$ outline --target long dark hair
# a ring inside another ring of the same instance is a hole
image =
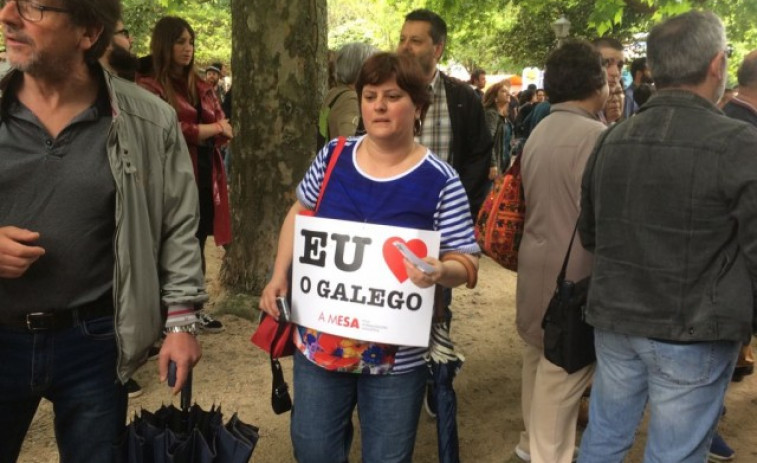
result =
[[[173,64],[173,46],[185,30],[189,32],[193,44],[195,39],[195,32],[186,20],[172,16],[167,16],[160,19],[153,30],[150,46],[153,64],[153,75],[157,82],[162,86],[166,99],[174,108],[178,109],[177,102],[171,71]],[[194,51],[189,64],[183,68],[183,77],[187,82],[189,99],[192,104],[197,105],[198,97],[196,90],[196,81],[200,78],[194,68]]]

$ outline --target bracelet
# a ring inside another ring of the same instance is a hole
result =
[[[462,253],[456,252],[450,252],[443,255],[440,260],[444,262],[448,260],[453,260],[458,262],[462,264],[466,271],[466,279],[467,277],[466,287],[471,289],[475,287],[477,283],[477,271],[475,267],[471,261]]]
[[[181,333],[188,333],[193,335],[197,335],[198,331],[198,322],[193,322],[188,324],[182,325],[172,326],[164,328],[164,334]]]

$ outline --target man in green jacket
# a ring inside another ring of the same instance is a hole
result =
[[[0,110],[0,368],[0,462],[15,461],[28,428],[42,396],[53,402],[56,435],[62,462],[113,462],[113,445],[125,426],[127,396],[123,384],[145,359],[148,349],[164,329],[167,335],[159,357],[160,380],[166,379],[169,361],[177,363],[176,393],[202,353],[193,333],[196,321],[194,305],[206,300],[196,233],[198,217],[197,195],[189,156],[173,110],[154,96],[103,71],[97,60],[111,40],[120,12],[119,0],[43,0],[3,2],[0,14],[9,61],[14,69],[0,84],[3,94]]]

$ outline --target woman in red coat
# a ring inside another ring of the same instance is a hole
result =
[[[200,222],[197,233],[202,251],[208,235],[213,235],[216,245],[225,245],[231,241],[230,213],[226,177],[219,148],[228,142],[233,136],[232,127],[225,117],[213,88],[194,71],[194,48],[195,32],[185,20],[177,17],[162,17],[154,28],[151,41],[151,48],[153,69],[150,74],[137,76],[137,83],[162,98],[175,108],[194,166],[200,205]],[[204,271],[205,267],[204,251],[202,253]]]

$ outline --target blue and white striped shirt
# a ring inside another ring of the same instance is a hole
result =
[[[473,226],[467,196],[458,175],[451,166],[429,151],[418,164],[401,174],[390,178],[374,178],[361,171],[356,161],[356,151],[364,137],[349,137],[332,173],[326,191],[322,197],[318,212],[319,217],[428,230],[440,231],[440,255],[452,251],[472,254],[480,252],[473,233]],[[336,144],[335,139],[320,151],[297,189],[297,198],[306,207],[314,209],[331,154]],[[392,372],[399,373],[424,364],[423,357],[427,349],[414,347],[399,347]]]

